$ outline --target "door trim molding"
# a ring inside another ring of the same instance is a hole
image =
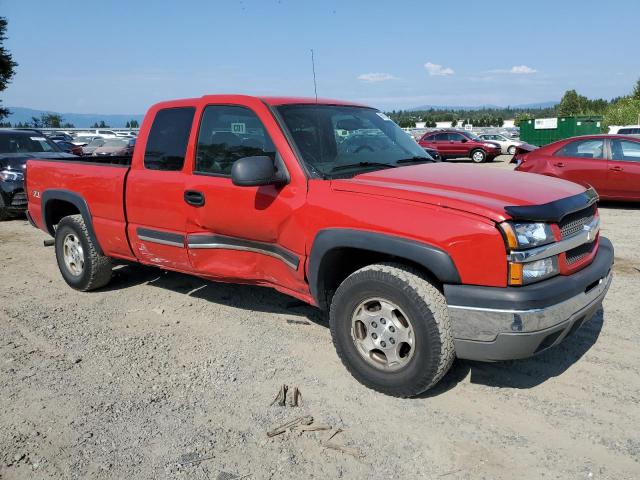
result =
[[[145,228],[139,227],[136,230],[137,237],[141,240],[164,245],[177,247],[181,248],[185,248],[185,239],[184,235]]]
[[[294,270],[297,270],[300,262],[299,257],[292,252],[276,244],[256,241],[227,236],[208,234],[192,234],[187,236],[188,249],[222,249],[252,252],[273,257],[281,261]]]

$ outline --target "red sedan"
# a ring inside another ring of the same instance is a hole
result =
[[[587,186],[593,186],[602,199],[640,201],[640,138],[618,135],[591,135],[570,138],[556,142],[528,152],[519,150],[515,157],[518,171],[529,172],[566,179]]]

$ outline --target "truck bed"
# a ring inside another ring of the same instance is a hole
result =
[[[125,183],[132,157],[104,156],[106,157],[81,157],[77,159],[30,159],[27,163],[25,187],[29,200],[29,214],[33,222],[39,227],[54,235],[53,227],[59,220],[42,209],[42,204],[46,202],[49,206],[54,200],[48,200],[53,195],[76,198],[89,209],[96,237],[100,240],[100,248],[112,256],[130,259],[134,258],[130,249],[126,233],[126,217],[124,207],[124,199]]]

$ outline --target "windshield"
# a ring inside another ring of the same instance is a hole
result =
[[[54,142],[35,132],[18,132],[14,133],[6,133],[0,135],[0,153],[32,153],[55,152],[60,152],[60,149]]]
[[[428,162],[433,160],[416,141],[385,115],[373,109],[362,107],[323,105],[284,105],[277,108],[291,134],[304,162],[312,172],[323,177],[354,175],[367,170],[400,166],[406,162]]]

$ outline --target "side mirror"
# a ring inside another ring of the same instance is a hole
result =
[[[260,186],[272,184],[277,182],[275,178],[276,174],[276,169],[273,160],[268,156],[253,156],[249,157],[244,157],[239,159],[234,162],[231,171],[231,178],[234,185],[241,186]]]
[[[463,143],[469,142],[468,141],[468,139],[464,138],[460,141]]]

